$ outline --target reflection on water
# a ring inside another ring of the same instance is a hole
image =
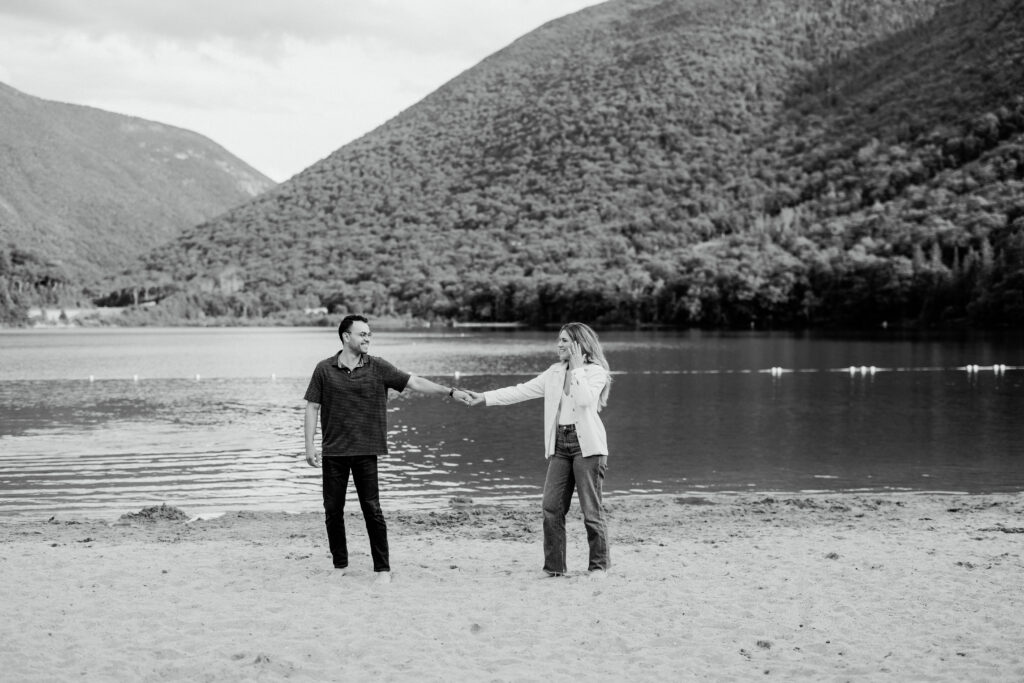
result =
[[[1024,490],[1024,369],[1024,347],[1015,340],[834,340],[778,335],[710,335],[694,333],[620,333],[603,335],[615,376],[610,405],[604,413],[612,451],[606,487],[609,493],[717,490],[903,489],[989,491]],[[302,396],[312,365],[335,350],[337,338],[331,330],[232,330],[0,332],[0,514],[46,515],[81,511],[108,517],[166,501],[196,515],[234,509],[317,510],[320,506],[319,471],[306,465],[302,452]],[[414,394],[396,396],[389,407],[391,453],[382,461],[381,476],[386,505],[443,506],[451,496],[538,496],[544,477],[540,401],[499,408],[472,408]],[[554,333],[377,333],[372,351],[411,371],[474,389],[495,388],[530,378],[553,361]],[[962,369],[973,363],[987,369],[975,372]]]

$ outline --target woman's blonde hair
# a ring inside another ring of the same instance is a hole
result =
[[[586,324],[578,322],[570,322],[562,326],[559,334],[565,332],[571,340],[579,344],[585,361],[593,362],[601,366],[608,373],[605,385],[599,399],[598,410],[606,406],[612,380],[609,365],[604,355],[598,336],[594,330]]]

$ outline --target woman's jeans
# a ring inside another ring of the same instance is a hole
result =
[[[335,568],[348,567],[348,556],[345,527],[344,511],[346,492],[350,471],[355,486],[370,543],[371,553],[375,572],[390,571],[387,530],[379,500],[377,456],[325,456],[322,461],[323,495],[329,545]]]
[[[551,574],[566,574],[566,543],[565,518],[570,506],[574,487],[578,495],[579,504],[583,514],[589,547],[589,570],[607,570],[610,564],[607,534],[602,505],[602,491],[607,462],[607,455],[583,457],[574,428],[557,426],[555,453],[549,458],[543,496],[544,570]]]

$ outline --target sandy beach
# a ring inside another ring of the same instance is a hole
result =
[[[471,680],[475,681],[604,680],[1024,681],[1024,495],[897,494],[647,496],[607,498],[614,568],[602,582],[587,577],[585,535],[576,505],[570,516],[569,578],[540,578],[541,526],[537,500],[498,505],[454,504],[448,511],[388,512],[393,573],[391,586],[375,585],[358,506],[348,520],[352,565],[344,577],[331,570],[321,514],[235,513],[212,519],[175,520],[162,513],[124,517],[116,522],[61,518],[0,522],[0,670],[8,681]]]

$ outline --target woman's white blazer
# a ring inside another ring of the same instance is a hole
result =
[[[608,455],[606,431],[598,413],[600,395],[609,378],[606,370],[598,364],[589,363],[571,372],[569,391],[576,404],[576,430],[583,456]],[[558,414],[567,367],[566,363],[558,362],[533,379],[517,385],[489,391],[483,394],[487,406],[512,404],[540,397],[544,397],[544,454],[547,459],[554,453]]]

